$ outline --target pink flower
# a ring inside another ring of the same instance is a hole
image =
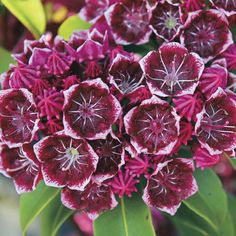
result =
[[[224,15],[225,13],[227,17],[228,17],[235,14],[236,12],[236,2],[233,0],[210,0],[210,2],[213,6],[222,11],[223,11]]]
[[[197,161],[196,162],[196,165],[197,167],[202,169],[202,170],[206,168],[210,168],[217,164],[221,159],[219,154],[212,155],[205,149],[199,146],[194,149],[193,160]]]
[[[111,186],[112,190],[115,194],[118,194],[121,199],[124,195],[126,195],[131,198],[132,192],[136,192],[138,191],[135,185],[140,181],[136,179],[135,180],[134,176],[130,175],[129,172],[125,171],[126,172],[119,171],[115,178],[113,179],[112,180],[109,184]]]
[[[198,189],[196,182],[193,176],[193,172],[194,168],[193,161],[181,158],[178,158],[170,160],[158,164],[154,172],[148,180],[146,188],[144,190],[143,199],[146,204],[151,207],[155,207],[172,215],[174,215],[180,206],[181,202],[196,193]]]
[[[226,59],[227,63],[227,68],[230,70],[236,70],[236,44],[231,44],[226,51],[223,52],[220,56],[221,56]]]

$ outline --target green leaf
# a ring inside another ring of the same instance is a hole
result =
[[[155,236],[155,232],[152,223],[150,209],[146,206],[142,200],[140,193],[136,193],[132,195],[132,198],[125,197],[121,199],[118,206],[114,210],[106,212],[99,217],[94,223],[94,236],[145,236]]]
[[[12,14],[16,16],[21,22],[23,24],[28,28],[35,37],[36,38],[41,37],[39,36],[45,32],[46,24],[46,18],[43,6],[40,0],[2,0],[2,4],[12,12]]]
[[[20,198],[20,223],[23,234],[24,235],[25,235],[29,226],[33,221],[48,205],[59,193],[60,189],[45,186],[43,182],[42,182],[40,183],[39,183],[35,191],[28,193],[22,194]]]
[[[58,34],[64,38],[66,40],[68,40],[71,35],[74,31],[83,30],[89,29],[91,25],[87,22],[82,20],[78,15],[74,15],[65,20],[61,25],[58,30]]]
[[[9,52],[2,48],[0,48],[0,62],[1,60],[0,67],[0,73],[2,73],[8,70],[9,66],[9,64],[13,64],[14,62],[13,58],[11,56],[10,52]]]
[[[43,211],[40,215],[41,223],[41,235],[44,236],[56,236],[58,231],[64,222],[72,215],[73,211],[63,206],[60,199],[60,195],[59,195],[50,202],[50,203]]]
[[[228,154],[224,152],[225,153],[223,153],[226,158],[227,158],[234,170],[236,170],[236,159],[234,159],[234,158],[229,156]]]
[[[234,196],[228,195],[228,209],[231,215],[232,222],[234,227],[234,231],[236,235],[236,197]]]
[[[223,189],[220,181],[216,174],[211,170],[208,169],[203,171],[199,170],[195,170],[195,176],[199,187],[199,191],[194,195],[184,202],[184,204],[201,217],[205,220],[216,230],[222,223],[227,213],[227,197]]]

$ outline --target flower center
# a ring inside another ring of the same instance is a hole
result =
[[[177,23],[176,19],[174,17],[171,17],[167,18],[165,22],[165,26],[169,29],[174,29],[176,27]]]
[[[150,129],[153,130],[153,131],[156,135],[162,132],[164,129],[165,128],[163,122],[160,122],[162,121],[155,119],[157,120],[152,120],[150,123]]]

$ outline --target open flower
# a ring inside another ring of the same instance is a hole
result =
[[[103,184],[99,184],[94,182],[90,182],[86,187],[84,191],[80,191],[72,190],[68,188],[64,188],[61,193],[61,200],[64,205],[69,208],[74,210],[78,210],[86,212],[91,219],[94,220],[99,216],[99,214],[105,211],[110,210],[116,207],[118,203],[115,199],[115,197],[109,186]]]
[[[21,146],[26,143],[30,143],[33,139],[37,130],[38,130],[38,125],[39,121],[37,109],[33,99],[33,95],[29,91],[25,89],[9,89],[0,91],[0,137],[1,141],[7,144],[10,148],[17,147]]]
[[[236,4],[235,0],[210,0],[210,3],[215,7],[220,10],[224,12],[225,15],[229,17],[230,16],[235,14],[236,12]]]
[[[38,183],[42,177],[41,175],[40,164],[35,155],[31,145],[26,144],[18,148],[9,149],[7,145],[2,144],[0,147],[0,172],[7,176],[12,178],[14,182],[17,193],[21,194],[21,193],[33,191]]]
[[[126,131],[131,137],[131,143],[136,149],[139,153],[143,152],[153,154],[169,154],[172,150],[177,140],[179,132],[179,123],[180,117],[176,113],[173,107],[172,107],[166,102],[154,96],[152,98],[144,101],[138,106],[129,111],[124,118],[125,127]]]
[[[151,29],[149,27],[150,12],[147,8],[145,0],[138,0],[134,1],[130,0],[123,0],[111,6],[105,14],[107,21],[111,28],[114,37],[117,44],[142,44],[147,42],[151,33]]]
[[[146,204],[151,207],[155,207],[172,215],[174,215],[179,207],[182,201],[186,199],[196,193],[198,189],[196,182],[193,176],[193,172],[194,168],[193,161],[181,158],[177,158],[170,160],[158,164],[155,171],[148,180],[146,188],[144,190],[143,199]]]
[[[195,132],[199,142],[200,142],[201,146],[207,149],[211,155],[219,154],[224,151],[228,151],[232,150],[236,148],[236,101],[228,95],[220,88],[208,99],[203,109],[197,116],[197,122],[195,126]]]
[[[181,41],[189,50],[197,53],[203,58],[205,62],[207,62],[219,54],[227,49],[229,45],[233,43],[232,39],[232,35],[229,29],[228,23],[227,19],[222,12],[215,10],[211,10],[203,11],[199,10],[189,15],[189,16],[185,24],[181,39]]]
[[[193,53],[189,53],[186,48],[177,43],[167,43],[160,47],[158,51],[151,51],[142,59],[140,63],[143,70],[146,76],[146,80],[149,88],[152,93],[162,97],[171,96],[178,96],[186,94],[193,94],[198,83],[200,77],[204,68],[203,62],[197,54]]]
[[[65,97],[64,112],[64,117],[63,121],[65,129],[66,134],[72,137],[77,138],[85,138],[93,140],[96,139],[105,139],[107,135],[111,130],[111,126],[117,120],[119,116],[121,111],[121,107],[117,99],[112,95],[110,93],[107,85],[102,82],[101,79],[95,79],[97,80],[86,81],[72,87],[64,92]]]
[[[96,153],[98,155],[99,159],[97,166],[96,171],[94,174],[94,178],[96,178],[96,181],[102,181],[111,177],[115,176],[119,169],[124,163],[124,147],[121,141],[118,140],[113,138],[109,135],[110,136],[107,136],[106,140],[100,140],[90,141],[89,143],[92,147]]]
[[[89,182],[92,175],[96,168],[98,161],[98,156],[91,147],[85,140],[81,139],[74,139],[61,133],[59,133],[46,137],[34,145],[34,150],[36,155],[38,159],[42,164],[42,172],[45,183],[50,186],[59,187],[63,187],[67,186],[69,188],[78,190],[82,191]]]
[[[166,40],[167,41],[172,41],[179,33],[182,26],[181,19],[180,10],[179,6],[175,6],[166,2],[162,3],[158,3],[152,13],[152,17],[150,21],[150,24],[153,31],[156,35]]]

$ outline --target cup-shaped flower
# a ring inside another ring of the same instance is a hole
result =
[[[224,12],[225,15],[229,17],[230,16],[236,14],[236,1],[234,0],[210,0],[210,3],[215,7],[220,10]]]
[[[96,79],[94,80],[86,81],[72,87],[64,92],[65,99],[64,110],[63,108],[64,114],[63,121],[65,129],[66,134],[74,138],[85,138],[93,140],[96,139],[105,139],[107,135],[111,130],[111,126],[118,118],[121,112],[121,107],[118,101],[114,96],[110,94],[109,90],[106,84],[101,81],[101,79]]]
[[[236,148],[236,101],[230,96],[224,92],[222,88],[218,88],[218,89],[206,102],[201,112],[197,116],[197,121],[195,127],[195,133],[202,147],[207,149],[211,155],[219,154],[225,151],[230,151]]]
[[[189,15],[188,19],[186,20],[183,32],[181,36],[181,41],[189,50],[197,53],[203,58],[206,63],[220,53],[226,50],[229,45],[233,43],[232,35],[229,29],[228,22],[226,16],[222,12],[215,10],[211,10],[203,11],[199,10]]]
[[[156,35],[162,38],[167,41],[171,41],[172,40],[179,34],[180,30],[183,26],[181,20],[180,6],[175,6],[166,2],[163,3],[158,3],[152,13],[152,17],[150,21],[150,24],[153,31]]]
[[[105,16],[109,25],[110,25],[114,38],[117,44],[142,44],[147,42],[151,33],[151,29],[149,28],[150,12],[147,8],[145,0],[123,0],[113,5],[105,12]]]
[[[3,144],[0,147],[0,172],[6,176],[12,178],[17,192],[19,194],[32,191],[36,188],[36,186],[42,177],[40,168],[40,164],[35,155],[32,146],[28,144],[26,144],[20,147],[10,149],[7,145]]]
[[[176,144],[179,132],[179,123],[180,117],[176,113],[175,109],[166,102],[154,96],[150,99],[144,100],[139,106],[135,107],[126,114],[124,121],[126,132],[130,135],[131,139],[131,143],[136,149],[140,153],[147,153],[160,155],[163,154],[170,154],[175,144]]]
[[[145,74],[147,83],[150,90],[153,94],[164,97],[169,96],[180,96],[186,94],[193,94],[198,83],[200,77],[204,68],[204,63],[198,55],[194,53],[189,53],[187,49],[178,43],[167,43],[160,47],[158,51],[152,51],[147,54],[140,62],[141,67]]]
[[[38,125],[39,121],[37,109],[33,99],[33,95],[26,89],[9,89],[0,91],[0,137],[1,141],[8,145],[10,148],[17,147],[21,146],[26,143],[30,143],[33,139],[37,130],[38,130]]]
[[[193,163],[191,160],[180,158],[169,160],[158,164],[154,172],[148,180],[146,188],[144,190],[143,199],[146,204],[151,207],[155,207],[172,215],[174,215],[179,207],[182,201],[186,199],[196,193],[198,189],[196,182],[193,176],[193,172],[194,168]]]
[[[90,141],[89,143],[92,147],[98,156],[99,158],[96,171],[94,174],[94,178],[96,178],[96,181],[103,181],[116,175],[116,174],[120,168],[124,163],[124,146],[120,140],[113,138],[109,135],[110,136],[107,136],[106,140],[98,140]]]
[[[34,149],[36,156],[41,163],[42,169],[42,173],[44,181],[47,185],[57,187],[63,187],[67,186],[69,188],[78,190],[82,191],[89,182],[93,173],[96,169],[97,164],[98,160],[98,156],[91,147],[85,140],[81,139],[74,139],[60,132],[50,136],[44,138],[40,141],[34,145]]]
[[[91,219],[94,220],[99,216],[99,214],[105,211],[110,210],[116,207],[118,203],[115,199],[115,197],[109,186],[103,184],[92,182],[86,186],[86,187],[84,191],[80,191],[72,190],[68,188],[64,188],[61,193],[61,200],[64,205],[69,208],[74,210],[78,210],[86,212]]]

